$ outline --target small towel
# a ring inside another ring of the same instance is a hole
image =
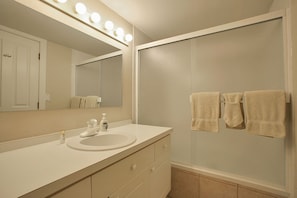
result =
[[[85,104],[85,108],[94,108],[98,107],[98,96],[87,96],[86,99]]]
[[[87,97],[82,97],[81,100],[79,108],[85,108],[86,98]]]
[[[243,95],[243,93],[225,93],[224,95],[223,93],[224,101],[224,114],[223,118],[225,122],[227,128],[240,129],[244,129],[245,127],[243,112],[243,106],[241,102]]]
[[[244,93],[245,97],[246,122],[247,133],[248,132],[259,135],[270,137],[283,138],[286,134],[285,117],[286,113],[285,108],[286,110],[286,106],[285,91],[272,90],[270,91],[252,91]]]
[[[218,132],[219,119],[220,111],[220,93],[218,92],[200,92],[198,93],[194,93],[191,95],[191,99],[192,121],[192,130],[203,131],[214,132]]]
[[[70,107],[71,108],[79,108],[80,107],[81,99],[83,97],[79,96],[75,96],[71,98]]]

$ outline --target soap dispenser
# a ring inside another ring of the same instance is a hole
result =
[[[106,113],[102,113],[102,118],[100,122],[100,126],[98,127],[100,127],[100,131],[103,132],[107,132],[108,126],[108,120],[106,118]]]

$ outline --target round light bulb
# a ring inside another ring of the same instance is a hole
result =
[[[114,25],[112,21],[106,21],[105,24],[105,26],[104,26],[106,30],[111,31],[113,29]]]
[[[55,0],[56,2],[61,3],[66,3],[68,1],[66,0]]]
[[[80,2],[78,2],[77,4],[76,2],[75,9],[75,10],[77,13],[82,15],[86,13],[87,9],[85,5],[86,4],[84,4]]]
[[[127,42],[131,42],[133,40],[133,36],[130,34],[126,34],[125,37],[125,41]]]
[[[124,37],[124,32],[123,28],[117,28],[115,32],[116,36],[120,37],[120,38]]]
[[[101,19],[101,17],[97,12],[93,12],[90,16],[90,18],[91,22],[95,23],[99,23]]]

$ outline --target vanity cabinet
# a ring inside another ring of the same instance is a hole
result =
[[[170,137],[168,136],[153,144],[129,156],[110,166],[91,176],[92,178],[92,197],[95,198],[137,198],[141,197],[146,198],[165,198],[168,193],[169,193],[171,180],[170,175],[170,162],[169,158],[170,146]]]

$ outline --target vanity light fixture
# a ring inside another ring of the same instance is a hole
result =
[[[124,37],[124,32],[123,28],[120,27],[116,29],[115,33],[117,37],[122,38]]]
[[[86,6],[84,6],[86,5],[80,2],[79,2],[75,4],[75,9],[76,13],[80,14],[81,15],[85,14],[87,10]]]
[[[111,31],[113,29],[114,25],[112,21],[106,21],[104,25],[104,26],[106,30]]]
[[[58,3],[66,3],[68,1],[66,0],[54,0]]]
[[[101,17],[97,12],[93,12],[90,16],[90,21],[94,23],[99,23],[101,19]]]
[[[133,40],[133,36],[130,34],[126,34],[125,37],[125,41],[127,42],[131,42]]]
[[[127,46],[129,42],[133,41],[133,37],[130,33],[125,35],[125,30],[119,26],[115,25],[112,21],[109,20],[103,21],[101,15],[95,10],[92,11],[92,12],[88,10],[87,5],[82,2],[85,0],[39,0],[63,12],[77,20],[110,37],[118,41]]]

